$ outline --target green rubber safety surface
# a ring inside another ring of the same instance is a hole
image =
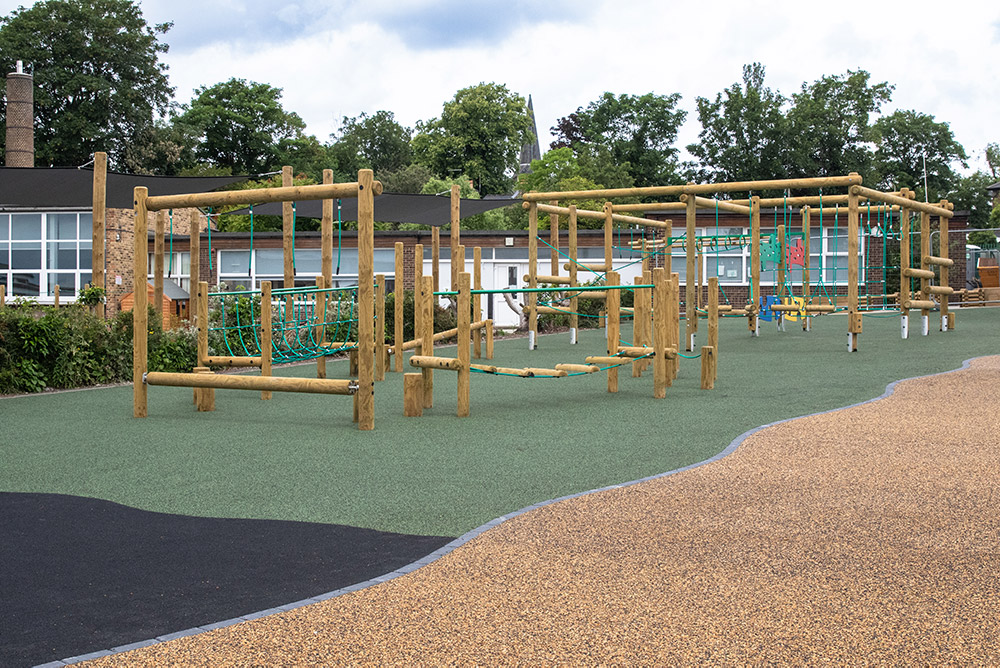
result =
[[[201,516],[323,522],[412,534],[456,536],[494,518],[539,501],[652,475],[703,460],[723,450],[740,433],[764,423],[856,403],[880,395],[893,380],[955,369],[967,358],[1000,353],[1000,309],[959,309],[957,331],[940,333],[938,314],[931,315],[932,334],[920,337],[920,317],[911,317],[910,340],[900,340],[899,318],[865,318],[858,353],[847,353],[846,316],[815,317],[811,334],[792,321],[784,333],[763,321],[759,338],[750,338],[744,318],[724,318],[721,324],[719,374],[714,391],[700,390],[700,360],[682,360],[680,375],[663,400],[653,399],[652,368],[636,379],[627,366],[620,369],[620,392],[607,394],[605,373],[581,377],[525,379],[472,374],[471,418],[456,418],[456,373],[435,371],[435,405],[420,418],[403,418],[402,377],[394,372],[376,386],[374,432],[360,432],[353,426],[351,397],[275,393],[271,401],[260,401],[259,392],[216,390],[216,412],[195,413],[190,388],[149,387],[149,418],[132,419],[132,387],[0,399],[0,491],[81,494],[151,511]],[[587,355],[604,355],[603,332],[584,330],[577,346],[570,346],[568,333],[540,336],[538,349],[529,353],[526,338],[497,341],[494,365],[550,367],[559,362],[582,363]],[[313,376],[313,364],[277,370],[284,375]],[[346,361],[328,362],[331,377],[347,377]],[[707,322],[700,322],[698,343],[707,338]],[[442,347],[438,354],[452,356],[454,348]]]

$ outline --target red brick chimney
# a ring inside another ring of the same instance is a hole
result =
[[[7,74],[6,89],[6,139],[5,158],[6,166],[34,168],[33,109],[33,75],[23,73],[22,61],[17,61],[15,72]]]

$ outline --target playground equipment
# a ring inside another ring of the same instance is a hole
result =
[[[575,289],[581,293],[604,292],[607,308],[607,339],[605,354],[585,357],[584,363],[560,363],[551,368],[512,368],[470,363],[471,298],[478,294],[525,292],[532,294],[548,291],[547,287],[491,291],[470,289],[470,274],[462,272],[459,277],[458,291],[433,292],[432,277],[423,276],[414,311],[419,317],[421,354],[410,357],[410,366],[421,369],[419,373],[409,373],[404,375],[404,416],[421,416],[424,409],[433,407],[433,373],[438,369],[458,372],[458,417],[469,416],[470,372],[524,378],[558,378],[584,375],[607,371],[608,392],[618,392],[618,369],[626,364],[632,365],[634,376],[639,376],[650,361],[654,368],[654,398],[663,398],[677,373],[678,350],[676,346],[678,327],[677,276],[669,277],[662,267],[643,274],[650,281],[630,286],[620,284],[618,273],[608,272],[605,286],[580,286]],[[439,296],[457,296],[459,325],[457,355],[453,358],[433,355],[432,311],[434,299]],[[702,389],[712,389],[717,375],[718,300],[714,297],[707,308],[711,345],[702,347]],[[623,289],[636,291],[636,330],[644,330],[647,334],[642,344],[624,345],[620,339],[620,294]],[[717,280],[713,278],[710,282],[715,289]]]
[[[953,215],[947,202],[932,204],[916,202],[908,196],[882,192],[864,187],[858,173],[845,176],[814,178],[765,180],[744,182],[608,189],[587,191],[528,193],[522,196],[529,211],[529,226],[541,208],[552,206],[549,202],[601,198],[678,196],[682,201],[647,204],[614,205],[609,201],[604,205],[605,223],[605,264],[610,263],[611,230],[615,211],[658,210],[684,210],[686,217],[686,250],[685,347],[692,351],[698,326],[697,298],[699,274],[697,270],[696,213],[698,207],[725,206],[727,210],[750,214],[750,298],[745,310],[752,335],[759,335],[761,283],[761,206],[785,203],[812,206],[847,204],[847,284],[846,307],[848,326],[848,351],[856,351],[862,327],[862,314],[859,303],[859,249],[860,205],[862,200],[880,205],[900,207],[903,212],[912,211],[941,219],[941,256],[921,253],[927,264],[944,267],[947,253],[947,219]],[[753,195],[747,200],[734,200],[723,205],[699,195],[752,191],[804,189],[820,188],[819,196],[768,198]],[[827,313],[837,310],[837,303],[814,304],[803,295],[803,304],[780,304],[777,312]],[[946,294],[946,271],[939,286],[928,286],[927,294]],[[823,197],[822,188],[847,187],[847,194]],[[537,317],[529,318],[529,347],[533,346],[533,336],[537,329]],[[537,265],[537,245],[529,247],[530,267]],[[954,321],[944,314],[942,329],[952,328]],[[533,316],[540,312],[530,298],[528,307]],[[534,240],[538,230],[529,227],[529,238]],[[921,299],[916,306],[925,306],[929,300]],[[671,248],[675,239],[669,238],[665,244]],[[529,268],[529,288],[533,272]]]
[[[382,189],[370,170],[359,170],[357,182],[332,184],[332,172],[324,172],[324,185],[286,186],[266,189],[149,197],[146,188],[135,188],[135,221],[134,276],[145,276],[147,251],[147,213],[186,207],[214,207],[233,204],[249,204],[280,201],[289,205],[296,200],[329,200],[332,215],[332,199],[358,197],[358,252],[359,258],[357,296],[357,380],[283,378],[267,376],[271,359],[272,328],[263,329],[270,319],[271,301],[270,284],[260,294],[261,321],[259,358],[252,356],[230,356],[213,360],[224,365],[261,366],[263,376],[222,376],[211,372],[207,365],[198,367],[191,373],[147,373],[147,299],[145,290],[136,291],[133,312],[134,417],[147,417],[147,385],[170,385],[196,388],[195,399],[201,411],[214,408],[214,388],[221,388],[355,395],[355,418],[361,431],[374,428],[373,401],[375,373],[375,283],[373,273],[374,198]],[[310,292],[321,298],[322,306],[313,308],[313,318],[304,326],[307,331],[315,332],[326,328],[326,301],[331,292],[324,281],[319,288],[286,288],[278,292],[286,304],[281,320],[294,320],[295,297]],[[214,362],[207,354],[208,317],[207,283],[200,281],[191,283],[198,286],[199,364]],[[285,286],[294,285],[294,271],[289,252],[295,245],[287,243],[295,228],[285,225]],[[332,257],[332,233],[324,215],[324,257]],[[339,348],[332,344],[326,347],[321,333],[313,352],[320,358]],[[289,167],[283,174],[283,183],[291,183]],[[289,344],[300,355],[307,346]],[[288,343],[288,330],[281,330],[280,339]],[[301,343],[300,327],[295,326],[295,339]],[[198,237],[198,229],[192,229],[192,245]],[[197,263],[192,262],[192,275]],[[384,279],[379,283],[384,291]]]

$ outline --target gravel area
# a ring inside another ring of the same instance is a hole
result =
[[[1000,420],[996,405],[1000,381],[1000,356],[975,360],[967,370],[900,383],[888,399],[779,424],[753,434],[732,454],[719,461],[672,476],[553,504],[509,520],[428,566],[391,582],[297,610],[97,660],[93,666],[373,664],[656,664],[691,663],[1000,664],[1000,492]]]

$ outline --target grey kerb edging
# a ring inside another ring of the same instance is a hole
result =
[[[961,368],[899,380],[889,383],[881,396],[846,406],[780,420],[751,429],[738,436],[721,452],[703,461],[662,473],[627,482],[572,494],[533,504],[492,520],[466,533],[426,556],[387,574],[317,596],[235,618],[176,632],[110,649],[98,651],[40,665],[34,668],[56,668],[202,633],[302,607],[387,582],[412,572],[439,559],[480,535],[508,520],[541,507],[599,492],[622,488],[680,473],[718,461],[732,453],[749,437],[764,429],[793,420],[820,415],[864,405],[889,397],[900,382],[947,374],[968,369],[975,357],[963,361]]]

